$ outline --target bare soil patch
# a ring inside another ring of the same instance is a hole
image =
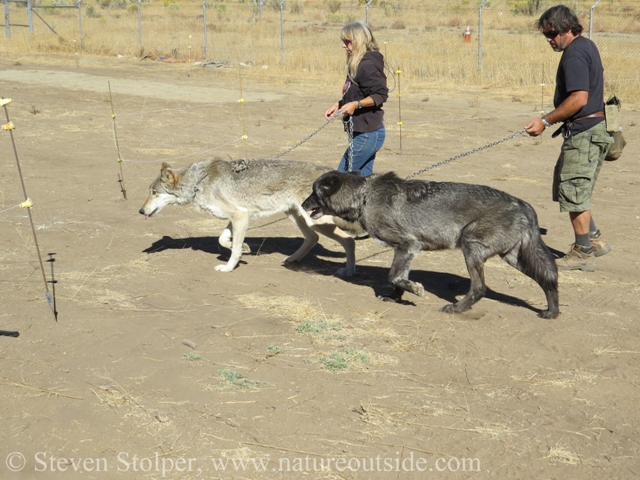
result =
[[[487,262],[488,295],[465,315],[449,316],[438,309],[466,292],[469,282],[461,252],[421,253],[410,276],[426,287],[424,300],[406,295],[404,304],[390,305],[374,297],[385,289],[392,252],[369,239],[357,241],[357,274],[348,280],[333,275],[345,259],[340,246],[325,239],[296,268],[279,265],[301,242],[297,228],[284,217],[252,222],[246,239],[252,250],[230,274],[212,269],[228,257],[216,240],[226,222],[186,208],[170,207],[148,222],[137,213],[163,160],[178,166],[213,155],[227,158],[272,157],[322,126],[324,109],[337,97],[339,86],[267,85],[245,78],[241,104],[237,72],[153,63],[42,64],[35,59],[0,63],[0,96],[13,98],[9,109],[42,254],[53,252],[58,324],[48,308],[26,211],[14,207],[24,200],[8,133],[0,134],[0,224],[4,232],[0,239],[0,329],[20,331],[20,338],[0,337],[1,478],[46,478],[336,478],[630,478],[639,474],[640,398],[639,340],[640,246],[638,111],[623,110],[628,147],[619,161],[604,165],[594,198],[593,214],[614,251],[598,260],[597,272],[560,274],[561,316],[553,322],[535,315],[546,304],[538,285],[497,259]],[[398,103],[392,94],[386,110],[388,137],[376,163],[376,172],[395,170],[400,176],[512,134],[538,113],[530,103],[482,97],[482,92],[413,92],[408,84],[402,98],[402,139]],[[523,198],[535,207],[549,247],[563,252],[573,240],[568,219],[550,199],[551,176],[561,141],[546,133],[542,139],[518,138],[428,172],[419,178],[486,184]],[[347,143],[341,126],[335,123],[286,156],[336,166]],[[107,81],[111,83],[128,200],[120,194]],[[11,452],[24,454],[26,466],[20,473],[9,471],[20,459]],[[231,459],[249,461],[244,469]]]

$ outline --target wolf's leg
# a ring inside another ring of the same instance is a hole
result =
[[[313,220],[311,227],[314,231],[318,232],[329,238],[334,240],[341,244],[345,251],[346,255],[346,267],[340,268],[337,272],[338,275],[343,276],[352,276],[355,272],[355,240],[338,227],[333,221],[332,216],[324,216],[316,220]]]
[[[218,241],[221,246],[228,249],[232,249],[232,244],[231,240],[232,236],[232,221],[227,226],[223,231],[219,237]],[[242,248],[242,253],[251,253],[250,247],[245,243],[243,243]]]
[[[537,282],[544,291],[547,301],[548,309],[538,313],[539,317],[547,319],[555,319],[559,314],[559,305],[557,273],[557,267],[553,258],[541,239],[536,238],[532,235],[533,238],[528,242],[520,242],[506,254],[502,256],[505,262],[522,272]]]
[[[227,263],[215,266],[215,271],[228,272],[233,270],[239,261],[242,254],[243,242],[248,224],[249,218],[248,214],[239,214],[231,220],[230,224],[232,228],[232,234],[231,255]]]
[[[396,249],[394,255],[388,278],[395,287],[390,297],[380,296],[378,297],[384,301],[396,301],[400,300],[404,291],[410,292],[422,297],[424,296],[424,287],[419,283],[408,280],[411,263],[420,251],[411,251]]]
[[[298,206],[297,208],[293,208],[285,213],[298,227],[304,235],[304,239],[303,243],[296,252],[283,260],[282,264],[287,264],[296,262],[303,258],[318,242],[319,236],[314,232],[310,226],[312,222],[306,213]]]
[[[471,285],[469,292],[458,302],[444,306],[441,311],[449,313],[460,313],[470,309],[475,303],[485,295],[486,291],[486,287],[484,277],[484,264],[489,256],[484,246],[477,242],[462,242],[462,250],[470,277]]]

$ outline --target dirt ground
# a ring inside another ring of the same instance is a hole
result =
[[[280,262],[301,244],[299,232],[284,216],[252,222],[246,239],[252,250],[232,273],[217,273],[213,267],[229,258],[216,241],[226,222],[185,207],[169,207],[147,222],[138,212],[163,161],[179,166],[214,155],[231,159],[274,156],[316,130],[340,85],[268,85],[247,74],[240,99],[238,71],[130,61],[52,61],[37,57],[0,60],[0,96],[13,98],[8,108],[44,264],[58,314],[57,324],[45,298],[45,289],[26,210],[15,207],[24,200],[9,133],[0,131],[0,300],[0,329],[21,332],[18,338],[0,336],[0,479],[38,478],[135,479],[423,478],[616,479],[640,477],[640,326],[640,307],[639,112],[627,106],[622,112],[628,147],[619,161],[604,165],[594,198],[593,216],[614,250],[598,260],[596,273],[560,273],[561,317],[550,322],[535,315],[547,305],[540,287],[499,260],[491,259],[485,268],[489,293],[468,314],[450,316],[438,309],[467,292],[468,277],[460,251],[421,253],[410,276],[425,285],[425,299],[405,295],[405,304],[388,304],[375,299],[385,289],[392,252],[369,239],[357,240],[357,274],[349,279],[333,276],[345,258],[338,244],[325,239],[297,266],[285,269]],[[510,135],[539,113],[533,102],[471,90],[452,92],[417,90],[403,84],[401,118],[395,91],[386,106],[388,138],[376,162],[376,172],[394,170],[403,175]],[[522,198],[534,205],[550,249],[564,252],[573,240],[568,219],[550,199],[551,175],[561,142],[547,133],[540,139],[519,137],[427,172],[418,178],[487,184]],[[347,142],[340,125],[335,123],[285,157],[336,166]],[[121,193],[109,98],[110,82],[127,199]]]

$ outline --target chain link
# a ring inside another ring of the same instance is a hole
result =
[[[406,177],[407,180],[412,178],[420,174],[430,170],[446,164],[458,159],[489,148],[505,142],[521,135],[527,131],[523,129],[509,136],[502,139],[461,154],[455,156],[448,159],[429,166],[418,171]]]
[[[523,129],[514,133],[511,135],[502,139],[455,156],[424,168],[406,177],[407,180],[435,168],[442,166],[460,158],[482,151],[508,141],[523,134],[527,131]],[[346,171],[352,171],[353,153],[353,121],[350,115],[347,121],[343,120],[348,135],[349,143],[346,166]],[[299,142],[273,158],[277,159],[287,154],[310,139],[335,120],[338,115],[343,113],[339,109],[334,115],[316,130]]]
[[[334,115],[316,130],[310,134],[302,140],[293,146],[282,152],[273,158],[277,159],[285,155],[304,143],[306,142],[326,127],[333,122],[338,115],[342,114],[341,110],[337,110]]]
[[[351,173],[353,165],[353,123],[352,116],[349,116],[346,122],[343,118],[343,122],[345,126],[345,130],[347,131],[349,144],[346,162],[346,171]]]

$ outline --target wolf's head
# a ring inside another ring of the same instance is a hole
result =
[[[302,204],[302,208],[309,213],[312,219],[316,219],[326,215],[335,216],[354,223],[359,220],[361,207],[364,201],[363,192],[367,179],[356,174],[331,171],[320,176],[313,184],[313,192]]]
[[[170,204],[182,204],[187,203],[180,198],[178,186],[181,174],[180,170],[174,170],[168,163],[163,163],[160,174],[152,183],[149,188],[149,196],[138,213],[144,215],[146,219],[155,215],[161,211],[166,206]]]

